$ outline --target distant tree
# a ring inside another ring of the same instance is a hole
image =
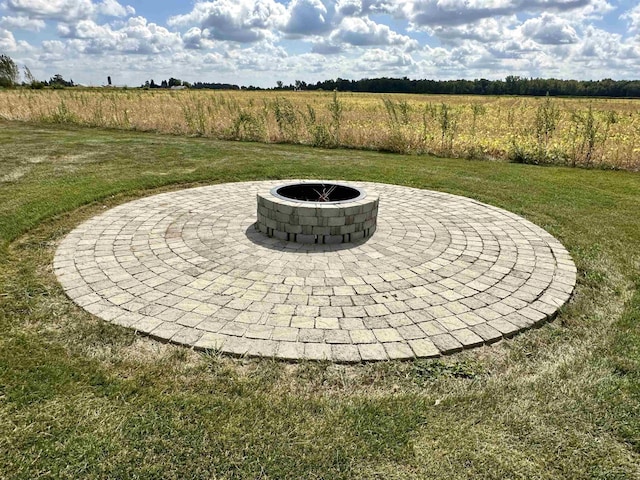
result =
[[[29,68],[25,65],[23,70],[24,72],[25,84],[33,89],[40,89],[44,87],[44,83],[35,79]]]
[[[168,85],[166,80],[162,80],[160,87],[161,88],[168,88]]]
[[[226,90],[239,90],[242,88],[237,85],[228,84],[224,83],[212,83],[194,82],[192,85],[187,82],[183,82],[183,86],[184,85],[190,88],[197,89],[203,89]],[[247,87],[242,87],[243,90]]]
[[[36,81],[34,77],[29,68],[25,65],[23,69],[24,73],[25,80],[27,84],[30,84]]]
[[[49,81],[49,85],[55,88],[70,87],[74,86],[74,84],[72,80],[70,81],[66,81],[61,74],[55,74]]]
[[[56,85],[60,86],[64,86],[66,82],[64,79],[61,74],[55,74],[54,76],[50,78],[49,83],[52,86],[56,86]]]
[[[152,88],[158,88],[158,86],[154,81],[152,78],[150,81],[149,87]]]
[[[0,55],[0,87],[13,87],[18,83],[19,79],[19,70],[17,65],[10,57],[3,54],[4,55]]]
[[[171,77],[168,82],[168,85],[169,87],[178,86],[182,85],[182,81],[179,79],[178,79]]]
[[[279,80],[275,83],[277,84],[277,89],[281,90],[283,87],[283,82]]]

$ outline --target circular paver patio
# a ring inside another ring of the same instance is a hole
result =
[[[438,192],[376,183],[350,182],[380,196],[377,232],[364,242],[335,245],[314,245],[285,242],[267,237],[255,230],[257,193],[285,182],[268,181],[222,184],[155,195],[118,206],[83,223],[62,240],[54,258],[54,271],[69,297],[80,306],[104,320],[129,327],[153,337],[203,349],[216,349],[236,355],[269,356],[286,359],[325,359],[341,362],[351,362],[436,356],[491,343],[551,319],[570,296],[576,282],[576,268],[565,248],[547,232],[513,213],[466,198]]]

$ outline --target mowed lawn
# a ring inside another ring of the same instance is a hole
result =
[[[0,478],[330,478],[481,478],[600,478],[615,479],[640,478],[640,177],[638,173],[576,169],[276,145],[219,141],[155,134],[0,122]],[[497,344],[438,359],[345,366],[311,362],[294,364],[265,359],[238,359],[160,343],[90,316],[67,299],[51,270],[56,244],[80,222],[119,203],[163,191],[215,183],[280,178],[318,178],[375,181],[461,194],[515,212],[548,230],[568,248],[580,272],[575,295],[554,322]]]

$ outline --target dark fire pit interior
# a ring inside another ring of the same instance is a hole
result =
[[[342,201],[355,200],[363,196],[362,192],[349,186],[337,184],[325,183],[307,183],[303,184],[298,184],[288,185],[280,187],[275,190],[276,194],[287,199],[311,202],[338,202]]]

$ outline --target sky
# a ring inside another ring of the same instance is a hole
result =
[[[191,82],[201,81],[272,87],[279,81],[289,84],[299,80],[309,83],[335,78],[354,79],[382,77],[408,77],[414,79],[504,79],[507,75],[587,80],[607,79],[640,79],[640,2],[634,0],[219,0],[186,2],[155,0],[0,0],[0,53],[10,56],[21,68],[26,64],[36,79],[47,80],[56,73],[83,85],[103,85],[109,75],[116,85],[139,86],[149,79],[159,81],[172,77]]]

